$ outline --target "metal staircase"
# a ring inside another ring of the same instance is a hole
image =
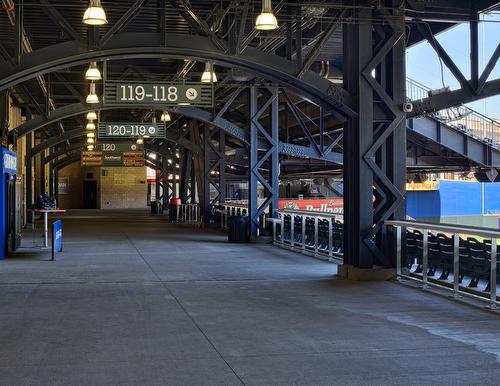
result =
[[[485,167],[500,168],[500,123],[464,105],[460,105],[428,114],[422,117],[408,119],[407,128],[430,142],[434,142],[466,158],[478,166]],[[407,101],[417,101],[428,97],[431,89],[413,79],[406,79]]]

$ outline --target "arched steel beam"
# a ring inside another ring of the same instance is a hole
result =
[[[68,131],[58,136],[52,137],[41,143],[31,149],[31,156],[34,156],[44,150],[71,139],[87,136],[85,129],[76,129],[74,130]],[[166,135],[166,140],[177,144],[188,149],[192,152],[201,155],[203,154],[203,149],[199,146],[193,143],[187,139],[182,137],[179,137],[168,131]]]
[[[45,157],[44,158],[44,163],[48,163],[56,159],[61,156],[83,147],[85,143],[81,142],[79,143],[75,143],[58,150],[52,153]]]
[[[65,157],[59,160],[54,163],[53,167],[58,171],[63,168],[70,165],[71,164],[77,162],[81,160],[81,152],[75,154],[74,155]]]
[[[73,163],[81,160],[82,152],[80,151],[70,155],[72,153],[70,153],[65,157],[59,160],[56,160],[53,165],[54,169],[59,170]],[[146,160],[145,158],[145,165],[143,166],[148,166],[147,163],[149,162],[156,165],[161,167],[160,163],[155,163],[154,160]]]
[[[75,129],[70,131],[67,131],[60,135],[52,137],[41,143],[37,145],[31,149],[31,156],[34,156],[42,151],[46,149],[54,146],[62,142],[81,136],[84,134],[84,130],[80,129]]]
[[[76,150],[81,150],[85,144],[84,142],[78,142],[80,143],[75,143],[58,150],[56,152],[52,153],[44,158],[45,163],[48,163],[52,161],[57,161],[57,158],[63,155],[66,155]],[[161,146],[155,146],[145,142],[144,147],[145,151],[153,152],[163,157],[171,157],[171,154],[163,153]],[[152,160],[156,162],[158,160]]]
[[[98,110],[131,109],[131,105],[119,105],[111,106],[99,104],[97,105],[90,105],[82,103],[77,103],[59,108],[50,112],[49,117],[37,116],[15,128],[8,134],[12,136],[22,137],[32,131],[64,119],[91,111]],[[222,118],[214,119],[213,115],[209,112],[199,108],[184,106],[166,109],[171,112],[189,117],[190,118],[202,121],[221,129],[230,135],[240,140],[244,143],[249,144],[249,135],[246,131],[234,124]],[[339,164],[343,164],[343,154],[331,151],[323,156],[318,155],[312,148],[293,144],[284,143],[280,143],[280,153],[301,158],[311,158]],[[198,154],[202,154],[202,149],[185,138],[179,137],[175,137],[167,131],[167,140],[174,142]],[[158,109],[158,105],[141,105],[141,108],[150,109]],[[54,146],[54,144],[44,147],[40,147],[40,151],[48,147]]]
[[[161,33],[137,33],[121,33],[114,36],[98,50],[90,51],[85,43],[74,41],[61,43],[33,51],[22,56],[20,65],[16,65],[6,62],[0,65],[0,91],[40,75],[73,66],[80,65],[97,60],[113,60],[137,58],[148,58],[169,57],[179,59],[190,59],[202,61],[211,60],[218,64],[229,67],[235,67],[278,84],[307,99],[350,117],[356,116],[353,97],[343,89],[311,71],[307,71],[300,79],[296,77],[296,64],[286,59],[250,46],[242,53],[238,55],[232,55],[218,49],[208,37],[182,34],[169,34],[167,41],[167,47],[163,45]]]
[[[115,105],[111,106],[102,104],[90,105],[83,103],[76,103],[58,108],[50,112],[47,117],[40,115],[36,116],[17,127],[8,134],[13,137],[15,133],[19,139],[34,130],[57,122],[61,120],[92,111],[98,110],[102,111],[107,110],[132,109],[132,105]],[[223,130],[228,134],[238,139],[247,144],[249,143],[249,134],[244,130],[236,125],[222,118],[215,119],[212,113],[199,108],[184,106],[164,109],[157,105],[152,104],[150,105],[141,105],[140,108],[147,109],[166,110],[175,113],[213,125]]]

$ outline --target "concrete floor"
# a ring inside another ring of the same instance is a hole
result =
[[[15,257],[0,262],[0,385],[399,385],[500,385],[500,319],[498,315],[471,307],[416,289],[389,282],[367,283],[349,282],[333,278],[337,266],[268,245],[228,245],[223,234],[169,225],[164,218],[152,217],[142,212],[97,212],[73,211],[64,216],[65,251],[53,262],[48,261],[49,254],[38,251],[39,238],[25,240],[25,248]]]

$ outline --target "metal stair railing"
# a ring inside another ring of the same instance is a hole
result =
[[[494,120],[464,105],[461,105],[441,110],[437,112],[426,115],[441,122],[489,145],[500,150],[500,122]],[[420,100],[429,96],[430,88],[412,79],[408,78],[406,82],[407,100],[412,101]]]

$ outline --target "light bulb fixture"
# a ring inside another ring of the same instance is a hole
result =
[[[161,119],[159,119],[163,122],[169,122],[171,121],[171,117],[169,113],[170,112],[164,111],[161,116]]]
[[[142,138],[138,138],[136,142],[136,143],[140,145],[144,143],[144,140]]]
[[[204,83],[216,83],[218,80],[212,64],[211,62],[206,62],[205,64],[205,68],[201,78],[201,82]]]
[[[86,120],[92,121],[97,120],[97,113],[93,111],[92,111],[88,113],[86,117],[88,119]]]
[[[83,23],[90,25],[103,25],[108,23],[105,12],[101,4],[101,0],[89,0],[89,6],[85,12],[83,18]]]
[[[96,127],[94,123],[90,122],[88,124],[87,122],[86,129],[90,131],[95,131],[96,129]]]
[[[90,144],[94,144],[95,140],[94,142],[94,138],[87,138],[87,143]]]
[[[87,138],[93,138],[95,137],[95,133],[93,132],[89,132],[86,134]]]
[[[88,151],[93,151],[94,149],[94,145],[88,145],[87,148]]]
[[[97,95],[96,94],[96,90],[95,83],[91,83],[90,86],[90,90],[89,94],[86,99],[86,103],[91,104],[95,104],[99,103],[99,99]]]
[[[91,62],[89,67],[86,72],[85,76],[86,80],[97,81],[102,79],[101,74],[97,66],[97,63],[95,62]]]
[[[278,28],[278,23],[276,18],[272,10],[271,0],[262,0],[262,11],[256,20],[255,28],[259,30],[268,30],[266,31],[274,30]]]

